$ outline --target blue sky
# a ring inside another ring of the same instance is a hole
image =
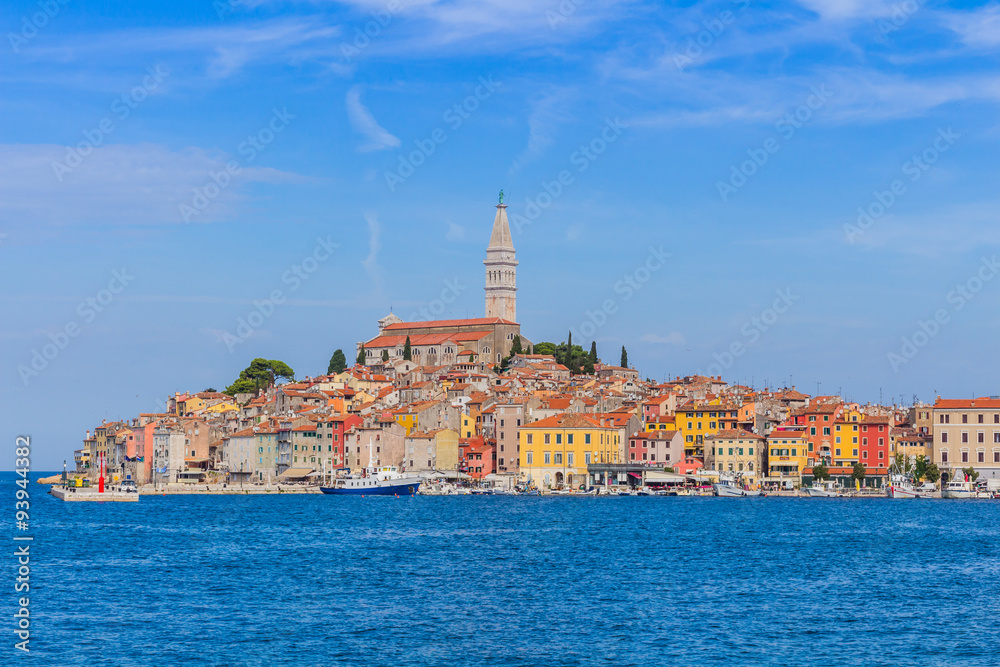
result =
[[[571,327],[615,363],[622,344],[643,374],[657,379],[701,371],[756,385],[785,383],[859,400],[997,394],[1000,285],[993,263],[1000,252],[998,169],[1000,4],[832,0],[685,3],[495,0],[105,3],[5,2],[0,47],[0,393],[3,442],[33,434],[38,468],[60,466],[94,423],[158,409],[170,392],[226,386],[253,357],[282,358],[301,375],[322,373],[333,350],[369,337],[388,308],[407,319],[451,289],[459,294],[441,317],[482,315],[483,258],[499,189],[507,190],[520,262],[519,320],[532,340],[562,340]],[[230,337],[258,306],[269,315],[236,345]],[[651,249],[671,257],[647,270]],[[278,289],[282,304],[263,304]]]

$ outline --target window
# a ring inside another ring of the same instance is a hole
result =
[[[994,451],[993,454],[993,462],[998,463],[1000,463],[1000,451]]]
[[[868,457],[868,451],[866,450],[862,452],[862,457],[863,459],[867,459]]]
[[[984,423],[984,416],[983,414],[979,414],[978,417],[978,423]]]
[[[544,433],[544,444],[551,444],[551,434],[546,433],[545,435]]]
[[[862,444],[866,446],[868,445],[868,438],[866,437],[862,439]]]
[[[963,424],[968,423],[968,416],[967,414],[963,414],[962,417],[962,422]]]
[[[944,464],[948,462],[948,451],[946,450],[942,450],[941,453],[941,460]]]
[[[835,440],[836,444],[840,444],[841,443],[841,439],[840,436],[836,436]]]
[[[941,442],[943,443],[947,443],[948,441],[948,432],[944,430],[941,434]]]
[[[526,436],[526,443],[528,444],[532,444],[533,442],[533,434],[529,433]]]
[[[830,433],[830,428],[828,427],[824,427],[823,430],[823,434],[824,436],[828,436],[832,433]]]
[[[978,432],[978,437],[977,439],[978,443],[984,443],[985,441],[985,432],[981,431]]]
[[[993,435],[993,439],[994,443],[1000,443],[1000,432],[994,432]]]
[[[835,451],[835,455],[839,457],[840,455],[841,457],[841,449],[839,448],[838,447]]]
[[[985,462],[985,452],[981,450],[979,452],[978,450],[978,455],[977,459],[979,463],[981,463]]]
[[[562,444],[562,434],[556,434],[556,444]]]
[[[591,465],[591,453],[586,451],[585,456],[585,464],[589,465],[590,463]]]
[[[857,450],[856,448],[852,450],[852,456],[856,457],[858,454],[858,448]]]
[[[530,451],[526,453],[526,459],[527,465],[532,465],[533,461],[533,452]]]
[[[811,427],[810,430],[810,435],[815,436],[816,434],[816,427]]]
[[[967,463],[969,459],[969,454],[967,450],[963,450],[965,451],[962,451],[962,461],[963,463]]]
[[[589,445],[590,443],[591,445],[591,435],[589,434],[585,434],[585,444]]]
[[[969,442],[968,435],[969,435],[967,431],[963,431],[962,434],[961,442],[964,444]]]
[[[748,452],[749,456],[753,456],[754,455],[754,451],[752,447],[750,447]]]
[[[567,434],[567,444],[573,445],[574,441],[573,437],[574,438],[573,434]]]
[[[879,450],[878,454],[878,458],[880,459],[884,459],[884,450]]]
[[[568,452],[567,455],[567,465],[572,466],[574,465],[574,453],[572,452]]]
[[[550,452],[544,452],[544,462],[546,465],[551,464],[551,456]]]
[[[858,437],[856,436],[855,435],[852,439],[852,444],[858,444]]]

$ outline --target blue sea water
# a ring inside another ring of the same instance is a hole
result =
[[[60,503],[32,483],[31,654],[26,656],[13,649],[16,562],[8,561],[0,664],[85,665],[788,665],[1000,665],[1000,502],[802,499],[613,497],[609,498],[473,497],[360,498],[315,496],[145,496],[137,503]],[[13,476],[5,472],[0,483],[3,506],[13,507]]]

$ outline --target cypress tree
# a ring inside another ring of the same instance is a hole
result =
[[[622,347],[620,366],[623,368],[629,368],[628,363],[628,355],[625,346]]]
[[[410,337],[408,335],[404,344],[403,355],[403,359],[407,361],[412,361],[412,354]]]

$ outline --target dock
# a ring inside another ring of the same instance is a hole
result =
[[[138,502],[139,494],[134,492],[106,491],[102,493],[92,487],[72,487],[53,486],[50,491],[51,495],[58,499],[69,502]]]

